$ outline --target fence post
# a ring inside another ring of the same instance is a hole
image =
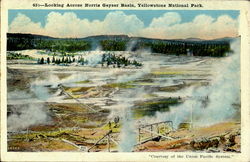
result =
[[[152,130],[153,132],[153,125],[151,125],[151,137],[153,137]]]
[[[140,127],[138,130],[139,134],[138,132],[139,144],[140,142]]]
[[[159,124],[156,124],[157,128],[157,132],[159,135],[160,130],[159,132]]]
[[[110,136],[109,133],[107,139],[108,137],[108,152],[110,152]]]

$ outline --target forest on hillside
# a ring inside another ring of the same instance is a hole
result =
[[[19,36],[8,36],[7,43],[7,50],[10,51],[30,49],[44,49],[53,52],[59,52],[61,53],[70,52],[87,51],[92,50],[92,45],[96,44],[104,51],[126,51],[128,48],[132,51],[147,49],[151,50],[151,52],[172,55],[179,55],[202,56],[221,57],[226,56],[226,53],[231,52],[230,45],[230,41],[201,41],[194,41],[160,40],[156,40],[150,39],[150,41],[145,39],[134,40],[126,39],[105,39],[96,41],[92,40],[76,39],[70,38],[66,39],[34,37],[30,36],[29,37]],[[134,42],[131,48],[130,46],[133,40]]]

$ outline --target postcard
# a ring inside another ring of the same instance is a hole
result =
[[[9,1],[5,0],[1,4],[2,9],[1,14],[1,160],[7,161],[167,161],[249,161],[249,105],[249,29],[249,3],[245,1],[184,1],[136,1],[132,2],[122,1],[51,1],[41,0]]]

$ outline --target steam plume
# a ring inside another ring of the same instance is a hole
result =
[[[198,88],[193,88],[190,92],[194,99],[190,100],[186,100],[184,103],[179,106],[170,108],[170,112],[160,113],[159,112],[156,114],[156,118],[150,120],[162,121],[165,120],[172,120],[176,128],[181,122],[189,122],[193,121],[193,124],[200,126],[210,125],[232,119],[236,112],[235,108],[232,104],[240,104],[240,67],[240,40],[236,40],[230,45],[234,52],[230,55],[224,58],[221,58],[218,63],[214,65],[211,69],[215,71],[214,77],[209,86],[202,87]],[[205,108],[200,98],[204,98],[208,97],[208,103]],[[191,120],[191,113],[194,116]],[[149,120],[151,119],[144,119]]]

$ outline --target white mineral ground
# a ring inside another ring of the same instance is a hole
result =
[[[86,65],[82,66],[73,65],[71,66],[42,65],[30,64],[9,64],[8,68],[13,69],[47,71],[47,78],[39,78],[35,79],[30,83],[32,92],[36,94],[35,98],[28,94],[22,91],[16,91],[8,92],[8,104],[16,104],[46,102],[69,103],[74,103],[78,101],[72,99],[65,100],[65,96],[60,96],[60,90],[53,93],[48,92],[46,85],[56,89],[59,84],[69,87],[96,87],[90,93],[98,92],[100,96],[90,95],[78,100],[83,103],[95,105],[112,110],[109,117],[111,119],[118,115],[123,116],[123,121],[128,124],[123,126],[129,133],[133,132],[131,129],[140,122],[148,123],[161,122],[159,121],[172,120],[176,128],[180,122],[186,122],[190,117],[190,112],[195,110],[194,117],[194,121],[198,126],[214,124],[225,121],[233,116],[234,111],[231,104],[238,103],[239,93],[234,93],[239,91],[239,63],[239,51],[236,50],[233,55],[225,58],[198,57],[176,56],[167,56],[156,54],[152,54],[148,52],[143,53],[129,52],[112,52],[117,55],[124,54],[125,56],[143,63],[143,67],[138,69],[132,68],[112,68],[102,67],[96,63],[101,59],[100,54],[105,53],[102,51],[81,52],[77,53],[91,60],[94,67]],[[212,84],[207,87],[196,88],[192,86],[177,91],[169,92],[164,92],[156,90],[149,93],[161,97],[179,97],[187,99],[196,96],[209,97],[210,102],[206,110],[201,110],[201,104],[199,100],[188,100],[182,104],[176,107],[170,107],[170,112],[157,112],[154,116],[148,117],[147,116],[137,121],[132,118],[130,109],[135,101],[140,101],[147,100],[146,96],[149,88],[170,86],[188,83],[199,79]],[[130,81],[139,81],[131,83],[137,86],[134,88],[122,89],[116,88],[109,90],[104,90],[101,86],[111,83],[122,83]],[[125,140],[131,139],[130,145],[123,145],[123,141],[120,147],[121,151],[131,151],[135,139],[127,137],[129,136],[124,129],[121,133],[121,138]],[[53,57],[47,54],[42,54],[36,50],[27,50],[19,52],[35,58]],[[215,97],[226,92],[233,93],[219,99]],[[159,75],[152,77],[148,74],[153,74],[158,72],[169,75]],[[60,79],[57,74],[67,74],[68,76]],[[38,120],[40,124],[47,118],[43,116],[44,117]],[[45,111],[35,111],[33,112],[42,114]],[[150,82],[140,81],[144,79],[150,79]],[[26,113],[26,117],[33,113]],[[204,117],[201,122],[199,117]],[[232,84],[236,88],[231,88]],[[88,82],[80,82],[88,80]],[[10,118],[10,121],[15,119]]]

